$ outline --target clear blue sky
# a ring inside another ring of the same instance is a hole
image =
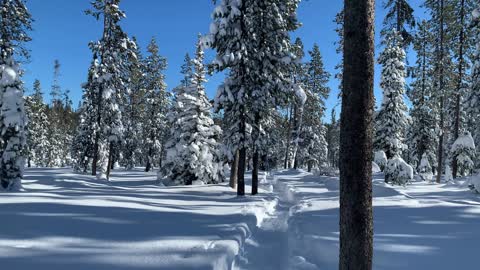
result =
[[[87,43],[101,38],[102,25],[92,17],[85,15],[83,11],[90,7],[90,0],[28,0],[27,4],[35,21],[33,25],[34,30],[31,34],[33,41],[28,45],[31,50],[31,62],[24,66],[26,70],[25,78],[27,93],[30,93],[33,82],[37,78],[41,81],[46,100],[48,100],[53,74],[53,60],[58,59],[62,65],[60,83],[62,88],[71,90],[71,97],[76,107],[81,98],[82,92],[80,85],[85,82],[92,55]],[[136,36],[143,51],[153,35],[156,37],[160,48],[160,53],[168,59],[166,78],[169,90],[178,85],[181,78],[180,69],[185,53],[193,53],[198,32],[204,34],[208,31],[214,6],[211,0],[182,0],[178,1],[162,0],[123,0],[120,5],[127,15],[122,24],[124,30],[131,36]],[[334,43],[337,39],[333,20],[335,15],[341,8],[343,0],[303,0],[298,11],[298,18],[304,25],[292,35],[292,39],[298,36],[304,41],[306,51],[311,49],[314,43],[319,43],[327,71],[333,74],[329,84],[332,90],[327,106],[328,110],[338,105],[338,82],[333,78],[334,68],[340,58],[336,53]],[[220,74],[209,78],[207,85],[207,94],[212,98],[215,94],[217,87],[224,77]],[[378,35],[385,12],[382,8],[382,0],[377,0],[376,21],[377,45],[379,41]],[[377,65],[375,94],[379,103],[381,99],[381,91],[378,85],[380,72]],[[411,0],[412,5],[416,8],[424,1],[418,0]],[[417,9],[416,17],[423,16],[423,11]],[[207,61],[212,59],[213,53],[207,52]],[[330,118],[327,112],[326,120]]]

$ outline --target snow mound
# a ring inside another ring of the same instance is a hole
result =
[[[313,264],[308,262],[304,257],[299,256],[295,256],[291,258],[290,257],[289,264],[290,268],[288,269],[297,270],[315,270],[320,269],[315,265]]]
[[[408,164],[400,157],[394,157],[388,161],[387,165],[385,168],[385,179],[387,183],[389,183],[401,185],[405,185],[413,180],[413,167]]]
[[[376,151],[374,154],[374,162],[381,168],[385,168],[385,167],[387,164],[387,159],[386,155],[384,151]]]
[[[480,174],[476,174],[478,175],[472,176],[469,180],[469,186],[470,188],[478,193],[480,193]]]
[[[373,174],[381,172],[381,168],[380,167],[377,163],[373,162],[372,163],[372,173],[375,173]]]

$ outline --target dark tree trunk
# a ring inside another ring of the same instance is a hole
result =
[[[240,110],[240,122],[239,131],[242,136],[244,139],[241,146],[239,150],[239,160],[238,169],[237,174],[238,172],[237,179],[238,183],[237,184],[237,195],[240,196],[244,196],[245,194],[245,176],[246,162],[247,160],[245,143],[246,133],[246,122],[245,109],[243,106]]]
[[[309,160],[308,163],[307,168],[309,173],[310,171],[311,173],[313,166],[313,161]]]
[[[93,155],[92,162],[92,175],[95,176],[97,172],[98,155],[99,155],[98,151],[99,145],[99,136],[97,131],[96,133],[94,143]]]
[[[344,43],[344,64],[340,144],[340,249],[339,270],[372,270],[373,242],[372,187],[372,119],[374,99],[373,92],[374,70],[374,14],[375,0],[345,0]]]
[[[235,153],[234,159],[231,166],[230,179],[229,184],[231,188],[235,189],[237,185],[237,179],[239,160],[239,153],[238,149]]]
[[[259,154],[257,149],[255,149],[255,151],[253,155],[253,162],[252,181],[252,190],[251,194],[255,196],[258,192],[258,185],[259,159]]]
[[[247,148],[243,147],[239,150],[238,172],[237,179],[238,183],[237,184],[237,195],[240,196],[244,196],[245,194],[245,183],[244,178],[246,166],[246,149]]]
[[[145,170],[145,172],[149,172],[151,170],[152,166],[151,162],[152,152],[153,152],[152,148],[149,148],[146,167]]]
[[[109,150],[108,159],[107,168],[106,177],[108,181],[109,179],[113,161],[113,145],[111,142],[109,145]]]
[[[461,26],[459,38],[458,75],[458,80],[456,97],[455,112],[454,137],[455,141],[459,137],[460,127],[460,120],[461,98],[461,93],[463,85],[463,78],[464,72],[463,74],[464,64],[464,46],[465,32],[464,28],[465,10],[465,0],[461,0],[461,5],[460,16]],[[457,157],[453,155],[452,166],[452,172],[453,178],[456,178],[458,173],[458,166]]]
[[[440,125],[439,123],[440,134],[438,150],[438,156],[437,173],[436,182],[439,183],[441,182],[441,178],[443,171],[443,157],[444,153],[443,147],[445,134],[444,125],[445,112],[444,111],[444,66],[443,60],[444,56],[444,15],[443,17],[444,9],[444,0],[439,0],[440,22],[440,38],[439,42],[440,58],[438,62],[440,66],[439,69],[439,89],[441,97],[440,98]]]

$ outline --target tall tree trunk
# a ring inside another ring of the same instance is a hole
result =
[[[92,174],[94,177],[97,173],[97,169],[99,150],[99,137],[98,130],[95,134],[93,154],[92,163]]]
[[[287,114],[288,120],[287,141],[287,147],[286,145],[284,164],[284,169],[288,169],[289,167],[289,154],[291,143],[291,135],[293,119],[293,113],[294,109],[293,104],[290,109],[290,113],[289,117]]]
[[[373,243],[372,187],[372,123],[373,119],[372,115],[374,100],[373,92],[374,70],[374,14],[375,0],[345,0],[344,43],[344,66],[341,123],[340,148],[340,249],[339,270],[372,270]]]
[[[237,181],[237,195],[240,196],[244,196],[245,194],[245,182],[244,178],[246,166],[246,149],[247,148],[243,147],[239,149],[239,157]]]
[[[460,129],[460,120],[461,98],[461,93],[463,85],[463,79],[464,73],[463,75],[464,63],[464,53],[465,27],[464,23],[465,17],[465,0],[461,0],[460,20],[461,24],[459,38],[459,45],[458,68],[458,80],[456,96],[455,113],[454,136],[455,141],[459,137]],[[452,172],[453,178],[457,177],[458,170],[458,166],[457,157],[453,155],[452,160]]]
[[[240,124],[239,131],[240,133],[243,137],[242,145],[240,146],[239,153],[239,160],[238,169],[237,174],[238,172],[237,179],[238,183],[237,188],[237,195],[240,196],[244,196],[245,194],[245,182],[246,156],[246,149],[245,145],[246,135],[246,123],[245,108],[242,107],[240,110]]]
[[[230,179],[229,184],[231,188],[235,189],[237,185],[237,178],[239,162],[239,152],[238,149],[235,153],[234,159],[231,166],[230,177]]]
[[[152,167],[152,163],[151,159],[152,153],[153,151],[151,147],[150,146],[148,153],[147,162],[145,170],[145,172],[149,172],[150,171]]]
[[[107,168],[106,177],[108,181],[110,177],[110,175],[111,170],[113,163],[113,144],[111,141],[109,144],[109,152],[108,157]]]
[[[254,151],[253,158],[253,162],[252,181],[252,189],[251,193],[252,195],[256,195],[258,192],[258,182],[259,164],[259,156],[258,149],[255,149]]]
[[[443,147],[445,134],[444,125],[445,112],[444,111],[444,97],[445,93],[444,84],[444,29],[444,0],[439,0],[440,18],[440,38],[439,42],[440,50],[440,58],[438,62],[440,66],[439,71],[439,87],[441,92],[440,103],[440,124],[439,128],[440,130],[440,134],[438,150],[438,162],[436,182],[439,183],[441,182],[441,176],[443,172],[443,159],[444,151]]]

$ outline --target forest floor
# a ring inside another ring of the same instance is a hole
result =
[[[338,268],[338,178],[317,176],[301,171],[279,171],[270,175],[262,174],[260,196],[240,198],[225,184],[188,187],[167,187],[159,186],[154,173],[146,174],[140,169],[132,171],[114,170],[111,182],[99,182],[93,176],[72,174],[71,169],[27,169],[24,184],[25,191],[17,193],[0,193],[0,261],[3,269],[66,269],[70,270],[99,269],[250,269],[279,269],[306,270]],[[379,174],[374,180],[375,251],[374,269],[474,269],[480,238],[480,196],[470,192],[463,181],[439,185],[417,181],[406,187],[394,187],[384,184]]]

